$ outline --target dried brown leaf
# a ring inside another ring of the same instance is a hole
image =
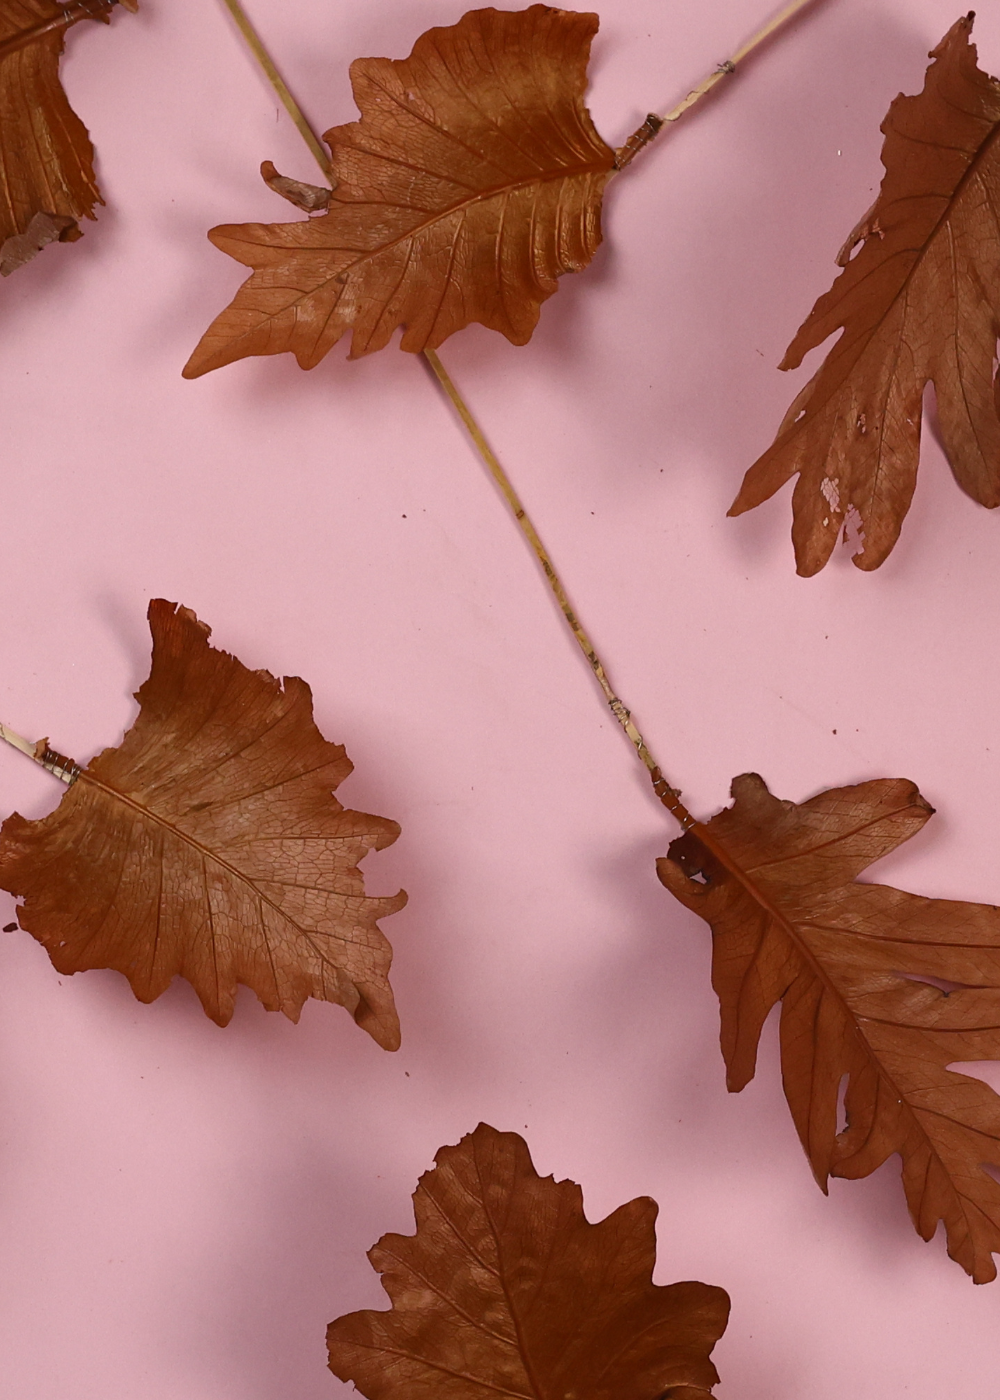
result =
[[[352,358],[382,349],[401,324],[403,350],[434,348],[470,322],[479,322],[523,345],[534,331],[541,303],[556,290],[558,275],[586,267],[600,242],[600,205],[615,154],[597,134],[583,101],[591,40],[598,27],[597,17],[535,5],[524,11],[472,10],[454,26],[427,31],[406,60],[360,59],[351,65],[351,80],[361,119],[326,132],[336,184],[328,214],[292,224],[221,225],[208,235],[216,245],[255,272],[208,330],[183,371],[189,379],[243,357],[293,351],[303,369],[315,366],[348,329],[352,328]]]
[[[757,775],[747,773],[733,782],[734,804],[708,822],[705,845],[692,833],[679,838],[658,865],[659,878],[676,897],[710,924],[713,936],[713,983],[721,1004],[721,1037],[730,1091],[739,1091],[753,1078],[759,1034],[770,1009],[781,1000],[781,1053],[784,1088],[796,1127],[818,1182],[826,1191],[828,1177],[863,1178],[894,1153],[901,1153],[904,1190],[914,1225],[925,1240],[944,1222],[949,1254],[980,1283],[997,1276],[992,1254],[1000,1249],[1000,1186],[988,1169],[1000,1169],[1000,1098],[986,1084],[948,1069],[952,1062],[1000,1059],[1000,910],[991,906],[919,896],[855,879],[865,868],[917,832],[933,813],[911,782],[884,779],[824,792],[802,805],[776,799]],[[837,1132],[838,1092],[846,1075],[846,1127]]]
[[[69,0],[65,5],[53,0],[0,0],[0,274],[7,275],[52,241],[70,241],[82,235],[77,222],[83,216],[93,219],[95,204],[102,203],[93,168],[93,149],[86,129],[71,108],[57,75],[67,27],[83,19],[106,19],[116,0]],[[120,0],[134,10],[133,0]]]
[[[154,646],[151,673],[136,695],[141,712],[119,747],[104,750],[80,773],[53,814],[33,823],[14,813],[0,828],[0,886],[23,899],[19,923],[45,946],[57,970],[65,975],[89,968],[112,968],[124,973],[140,1001],[154,1001],[177,974],[191,981],[209,1017],[224,1026],[232,1017],[237,983],[250,987],[269,1010],[281,1010],[295,1021],[308,996],[342,1005],[385,1049],[397,1048],[400,1030],[387,977],[392,952],[375,921],[402,908],[407,896],[366,897],[358,863],[368,851],[392,844],[400,830],[393,821],[343,809],[331,793],[353,768],[342,747],[324,740],[313,720],[311,694],[304,681],[246,669],[235,657],[209,646],[209,629],[188,609],[155,599],[148,610]]]
[[[438,1152],[435,1167],[421,1178],[414,1196],[416,1235],[385,1235],[368,1254],[393,1304],[390,1311],[361,1310],[336,1320],[329,1328],[330,1367],[341,1380],[351,1380],[369,1400],[463,1400],[505,1396],[513,1400],[647,1400],[667,1396],[682,1400],[706,1400],[719,1377],[709,1357],[727,1323],[730,1299],[722,1289],[696,1282],[653,1285],[656,1203],[648,1198],[633,1199],[596,1225],[586,1222],[579,1186],[537,1176],[523,1138],[482,1124],[457,1145]]]
[[[844,526],[858,540],[853,562],[865,571],[877,568],[893,549],[911,501],[917,474],[924,387],[934,382],[941,435],[957,482],[975,500],[988,508],[1000,505],[1000,387],[994,370],[1000,321],[1000,82],[978,70],[970,15],[957,22],[934,51],[921,94],[896,97],[882,126],[885,174],[877,200],[852,233],[837,260],[846,265],[828,293],[821,296],[786,353],[781,368],[790,369],[837,330],[844,330],[817,373],[795,400],[773,444],[749,470],[729,514],[737,515],[764,502],[796,472],[792,532],[798,573],[811,576],[825,565]]]

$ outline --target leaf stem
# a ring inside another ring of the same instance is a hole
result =
[[[72,784],[81,772],[79,766],[69,759],[51,749],[47,738],[33,743],[0,722],[0,739],[17,749],[31,758],[68,785]]]
[[[725,78],[734,74],[739,64],[782,27],[817,0],[793,0],[763,25],[727,59],[722,62],[678,103],[667,112],[660,114],[651,113],[616,153],[615,169],[620,172],[656,137],[665,125],[673,124],[708,94]]]
[[[426,348],[422,353],[462,421],[474,445],[503,494],[519,527],[539,562],[567,623],[590,666],[616,719],[622,727],[649,773],[656,795],[686,830],[698,824],[679,798],[678,792],[669,785],[632,718],[631,713],[616,693],[589,636],[573,608],[554,564],[520,498],[502,465],[489,445],[482,430],[435,351]]]
[[[246,42],[286,109],[327,179],[331,178],[330,158],[283,79],[239,0],[223,0]]]
[[[69,27],[84,19],[107,20],[111,9],[119,4],[134,12],[136,0],[69,0],[56,17],[22,30],[0,44],[0,59],[48,33]]]

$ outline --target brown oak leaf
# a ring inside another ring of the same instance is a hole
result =
[[[189,609],[155,599],[148,610],[153,643],[152,672],[136,694],[141,712],[119,747],[106,749],[78,774],[54,813],[37,822],[12,814],[0,830],[0,885],[23,900],[19,923],[45,946],[57,971],[67,974],[95,967],[124,972],[139,1000],[150,1003],[180,974],[192,983],[208,1015],[222,1026],[232,1017],[237,983],[250,987],[269,1010],[281,1010],[294,1021],[309,996],[343,1005],[383,1048],[397,1048],[400,1030],[387,978],[392,952],[375,921],[402,908],[407,896],[366,897],[357,864],[368,851],[392,844],[400,830],[394,821],[343,809],[331,793],[353,768],[343,748],[324,739],[313,721],[310,688],[296,676],[279,681],[208,645],[209,630]]]
[[[882,126],[885,174],[877,200],[852,233],[837,259],[845,269],[814,307],[787,351],[780,368],[790,369],[837,330],[843,330],[820,369],[795,399],[772,445],[748,471],[729,515],[737,515],[764,502],[796,472],[792,534],[798,573],[811,576],[826,564],[842,529],[855,540],[854,564],[865,571],[878,568],[894,547],[913,494],[918,466],[923,392],[928,381],[935,385],[940,432],[956,481],[971,498],[990,508],[1000,505],[1000,383],[994,371],[1000,319],[1000,82],[978,70],[970,14],[955,24],[932,54],[922,94],[896,97]]]
[[[255,271],[203,337],[183,371],[189,379],[243,357],[292,351],[303,368],[313,368],[350,327],[352,359],[383,348],[402,324],[402,349],[414,352],[435,347],[470,322],[481,322],[519,345],[528,341],[538,320],[540,304],[556,290],[558,275],[585,267],[601,241],[600,200],[616,156],[597,134],[583,101],[591,40],[599,24],[596,16],[535,5],[520,13],[487,9],[469,12],[455,25],[426,32],[406,60],[360,59],[351,64],[351,84],[362,119],[326,132],[336,182],[327,213],[291,224],[225,225],[209,232],[214,244]]]
[[[105,19],[117,2],[134,11],[137,0],[21,0],[0,0],[0,275],[8,275],[52,241],[71,241],[83,235],[77,221],[82,217],[94,218],[93,206],[102,201],[93,169],[93,149],[86,129],[70,106],[57,75],[67,27],[83,19]]]
[[[992,1254],[1000,1249],[1000,1186],[988,1169],[1000,1169],[1000,1098],[986,1084],[947,1068],[953,1062],[1000,1059],[1000,910],[992,906],[928,898],[855,879],[865,868],[920,830],[933,811],[910,781],[878,780],[823,792],[801,805],[777,799],[756,774],[745,774],[733,782],[734,805],[714,816],[702,833],[680,836],[657,866],[660,879],[677,898],[712,926],[713,983],[721,1005],[721,1039],[730,1091],[739,1091],[753,1078],[759,1033],[771,1008],[781,1001],[780,1037],[783,1084],[796,1128],[817,1180],[825,1192],[828,1177],[861,1178],[876,1170],[893,1152],[901,1154],[903,1188],[916,1230],[927,1241],[944,1221],[949,1254],[980,1283],[997,1276]],[[838,1132],[838,1093],[846,1075],[846,1126]]]
[[[730,1299],[723,1289],[696,1282],[654,1285],[656,1203],[647,1197],[632,1200],[595,1225],[584,1218],[581,1190],[575,1183],[537,1176],[523,1138],[482,1124],[456,1146],[442,1148],[414,1194],[416,1234],[384,1236],[368,1254],[393,1304],[390,1311],[358,1311],[332,1322],[328,1332],[331,1371],[341,1380],[351,1380],[368,1400],[467,1400],[506,1397],[510,1400],[708,1400],[718,1376],[709,1354],[727,1326]]]

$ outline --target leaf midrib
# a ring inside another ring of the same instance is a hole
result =
[[[483,1213],[493,1237],[498,1259],[497,1278],[503,1293],[515,1331],[518,1352],[524,1368],[526,1378],[533,1392],[540,1400],[544,1400],[544,1392],[535,1371],[525,1338],[522,1322],[514,1303],[514,1299],[509,1288],[504,1265],[504,1252],[501,1241],[488,1201],[488,1195],[482,1173],[478,1155],[474,1155],[474,1164],[479,1184]]]
[[[233,879],[246,886],[255,898],[266,904],[285,922],[291,925],[313,949],[322,961],[337,966],[314,941],[314,932],[304,928],[284,909],[255,884],[254,880],[211,849],[154,810],[97,777],[86,769],[79,774],[77,781],[91,785],[110,797],[166,830],[192,849],[204,860],[209,860],[227,872]],[[206,890],[206,901],[211,908],[209,897]],[[336,935],[323,935],[330,938]]]
[[[956,204],[988,155],[990,146],[1000,138],[1000,121],[997,121],[976,151],[948,199],[944,209],[928,235],[918,249],[901,249],[890,256],[896,256],[905,251],[916,251],[917,255],[899,287],[869,330],[855,341],[850,364],[831,386],[820,402],[807,404],[803,417],[792,424],[786,432],[783,445],[788,443],[810,423],[851,378],[861,357],[876,338],[900,300],[907,295],[910,285],[942,230],[950,221]],[[864,280],[880,271],[885,262],[879,262],[846,295],[856,296]],[[802,355],[824,343],[819,341],[806,347]],[[845,316],[840,329],[846,334],[849,317]],[[821,378],[824,365],[817,375],[817,386]],[[830,350],[831,355],[836,352],[838,341]],[[770,451],[778,447],[776,442]]]
[[[371,261],[408,239],[415,239],[436,224],[457,213],[464,212],[476,204],[509,195],[532,186],[588,175],[613,173],[613,165],[593,163],[572,168],[564,168],[552,174],[542,174],[508,184],[493,187],[456,202],[426,218],[423,222],[370,250],[365,250],[351,262],[347,264],[292,300],[284,303],[279,311],[262,316],[261,320],[272,320],[320,293],[332,282],[345,285],[353,271],[367,261]],[[347,208],[377,203],[375,201],[339,201]],[[291,255],[332,250],[295,248],[288,250]],[[406,205],[386,203],[387,208],[406,208]],[[272,248],[279,246],[273,243],[264,242],[256,245]],[[254,276],[263,271],[263,267],[254,267]],[[330,218],[333,211],[328,211],[322,218]],[[233,242],[251,242],[232,238]]]
[[[724,865],[760,908],[781,927],[823,987],[838,1001],[876,1073],[890,1089],[899,1103],[904,1105],[916,1128],[926,1142],[929,1151],[938,1163],[957,1199],[965,1199],[908,1099],[885,1068],[865,1035],[847,999],[831,979],[804,939],[799,934],[795,925],[755,882],[752,876],[714,837],[707,841],[708,829],[699,823],[691,831]]]

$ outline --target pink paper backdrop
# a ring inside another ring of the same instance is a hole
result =
[[[706,929],[660,889],[653,868],[674,833],[564,631],[529,555],[420,360],[392,349],[349,365],[342,345],[308,375],[288,357],[243,363],[190,384],[179,377],[190,348],[243,276],[203,235],[216,222],[294,217],[259,181],[261,158],[309,181],[311,158],[242,48],[220,0],[143,0],[142,14],[71,34],[65,84],[94,137],[107,206],[79,244],[53,247],[0,287],[4,457],[0,717],[82,760],[120,737],[148,663],[147,598],[183,600],[248,664],[308,679],[323,732],[346,744],[357,768],[339,796],[402,823],[399,843],[365,863],[371,891],[409,890],[409,907],[387,922],[405,1045],[384,1054],[338,1008],[310,1003],[295,1027],[244,993],[227,1031],[207,1021],[186,984],[145,1008],[113,972],[60,978],[28,934],[0,936],[0,1275],[3,1393],[19,1400],[319,1400],[349,1392],[325,1370],[324,1325],[339,1313],[385,1301],[364,1252],[384,1230],[411,1230],[410,1192],[436,1150],[483,1120],[526,1135],[539,1170],[580,1181],[592,1220],[639,1193],[660,1202],[658,1281],[697,1277],[730,1290],[733,1321],[717,1352],[721,1400],[925,1400],[997,1393],[1000,1284],[979,1288],[909,1225],[894,1159],[869,1180],[816,1190],[781,1098],[771,1020],[756,1081],[739,1097],[725,1092]],[[795,25],[610,189],[604,246],[587,274],[565,280],[526,349],[472,327],[442,350],[529,504],[622,694],[698,814],[723,806],[732,775],[754,768],[785,798],[884,774],[915,779],[939,815],[877,875],[922,893],[1000,902],[997,844],[1000,520],[961,495],[929,433],[915,503],[894,556],[871,577],[839,557],[813,581],[793,575],[787,495],[737,522],[723,518],[745,468],[770,438],[798,383],[774,367],[881,177],[879,123],[892,96],[920,88],[926,53],[960,13],[947,0],[826,0]],[[608,0],[595,46],[590,106],[605,138],[619,143],[649,109],[669,106],[765,18],[760,0]],[[318,128],[354,117],[346,66],[355,55],[404,56],[423,29],[459,18],[460,0],[258,0],[249,7]],[[8,749],[0,754],[1,813],[44,814],[60,796],[56,782]],[[983,65],[1000,69],[1000,12],[988,6],[976,22]]]

